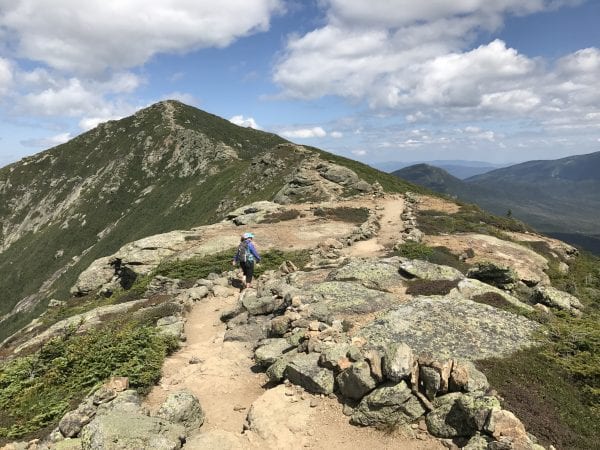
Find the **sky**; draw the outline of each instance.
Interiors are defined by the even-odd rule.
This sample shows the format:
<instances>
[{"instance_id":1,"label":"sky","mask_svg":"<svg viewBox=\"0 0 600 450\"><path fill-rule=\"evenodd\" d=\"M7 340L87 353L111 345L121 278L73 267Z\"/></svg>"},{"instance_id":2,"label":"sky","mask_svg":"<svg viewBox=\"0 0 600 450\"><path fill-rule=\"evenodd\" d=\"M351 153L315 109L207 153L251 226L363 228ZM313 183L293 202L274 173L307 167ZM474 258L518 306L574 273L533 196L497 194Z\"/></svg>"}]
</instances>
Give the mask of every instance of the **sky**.
<instances>
[{"instance_id":1,"label":"sky","mask_svg":"<svg viewBox=\"0 0 600 450\"><path fill-rule=\"evenodd\" d=\"M600 150L600 0L221 0L0 0L0 167L72 139L104 121L121 118L163 99L176 99L225 118L234 123L276 133L292 141L313 146L374 165L392 161L472 160L503 164L538 159L553 159Z\"/></svg>"}]
</instances>

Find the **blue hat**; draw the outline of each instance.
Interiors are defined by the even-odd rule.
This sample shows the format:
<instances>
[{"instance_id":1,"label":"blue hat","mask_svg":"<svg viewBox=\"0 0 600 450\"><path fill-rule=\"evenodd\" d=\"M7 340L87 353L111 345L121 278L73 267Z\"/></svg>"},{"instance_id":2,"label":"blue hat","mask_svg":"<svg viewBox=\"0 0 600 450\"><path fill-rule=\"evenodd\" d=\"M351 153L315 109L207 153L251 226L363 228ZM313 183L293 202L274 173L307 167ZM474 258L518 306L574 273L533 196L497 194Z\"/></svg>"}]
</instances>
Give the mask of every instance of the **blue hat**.
<instances>
[{"instance_id":1,"label":"blue hat","mask_svg":"<svg viewBox=\"0 0 600 450\"><path fill-rule=\"evenodd\" d=\"M252 233L248 232L247 232L243 234L243 238L246 239L250 238L254 238L254 235Z\"/></svg>"}]
</instances>

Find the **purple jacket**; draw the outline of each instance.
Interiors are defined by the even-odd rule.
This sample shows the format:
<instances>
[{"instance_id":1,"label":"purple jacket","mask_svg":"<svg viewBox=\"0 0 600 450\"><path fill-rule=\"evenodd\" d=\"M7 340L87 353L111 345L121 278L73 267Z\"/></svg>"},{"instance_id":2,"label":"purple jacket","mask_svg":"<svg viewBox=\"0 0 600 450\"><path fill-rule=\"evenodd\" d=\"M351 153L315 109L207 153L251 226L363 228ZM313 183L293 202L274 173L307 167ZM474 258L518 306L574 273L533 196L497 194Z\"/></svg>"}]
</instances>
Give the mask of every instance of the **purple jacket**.
<instances>
[{"instance_id":1,"label":"purple jacket","mask_svg":"<svg viewBox=\"0 0 600 450\"><path fill-rule=\"evenodd\" d=\"M260 262L261 258L256 249L254 245L250 239L247 239L243 242L245 242L248 248L248 249L256 261L256 262ZM239 258L238 257L238 253L237 250L234 256L233 261L237 263Z\"/></svg>"}]
</instances>

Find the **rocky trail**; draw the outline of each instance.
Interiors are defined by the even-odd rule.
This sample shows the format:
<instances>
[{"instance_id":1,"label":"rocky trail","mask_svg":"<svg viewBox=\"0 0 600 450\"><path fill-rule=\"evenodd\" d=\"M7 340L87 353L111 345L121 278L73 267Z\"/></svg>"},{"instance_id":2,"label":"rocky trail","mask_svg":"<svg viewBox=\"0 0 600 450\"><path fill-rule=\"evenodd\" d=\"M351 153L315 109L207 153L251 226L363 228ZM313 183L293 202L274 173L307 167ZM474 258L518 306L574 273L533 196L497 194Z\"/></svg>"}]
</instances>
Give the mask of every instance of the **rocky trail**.
<instances>
[{"instance_id":1,"label":"rocky trail","mask_svg":"<svg viewBox=\"0 0 600 450\"><path fill-rule=\"evenodd\" d=\"M292 385L269 386L267 375L254 367L253 349L250 343L224 340L226 326L220 319L221 313L234 307L244 293L223 297L213 296L196 303L187 316L185 328L186 341L180 351L168 358L163 366L163 376L159 384L148 395L145 402L149 410L156 411L171 392L188 388L200 401L206 417L200 434L188 440L187 448L257 448L285 449L298 448L331 449L343 448L406 449L416 450L445 448L440 442L426 433L424 424L418 429L392 429L387 432L368 427L352 426L344 412L344 405L334 396L312 394ZM379 200L377 207L381 228L376 237L356 243L345 251L349 256L358 257L382 256L397 240L404 203L400 196ZM274 237L288 237L285 241L288 247L302 246L294 232L286 229L289 225L284 222L275 226L267 239L270 246ZM247 416L252 407L252 428L247 430Z\"/></svg>"},{"instance_id":2,"label":"rocky trail","mask_svg":"<svg viewBox=\"0 0 600 450\"><path fill-rule=\"evenodd\" d=\"M300 448L329 449L356 448L424 450L445 448L440 442L423 432L416 431L417 438L404 435L402 430L380 431L373 428L352 426L343 412L343 405L335 398L311 394L293 386L278 385L270 390L267 385L268 380L264 373L253 371L252 349L248 343L224 341L225 325L219 318L222 311L232 307L238 300L237 295L226 297L209 297L196 304L187 317L185 332L187 339L181 350L167 359L163 367L163 376L160 382L147 396L145 404L154 413L171 392L187 389L194 393L200 401L206 417L200 434L189 439L184 448L254 448L285 449ZM253 404L255 429L243 431L246 417Z\"/></svg>"}]
</instances>

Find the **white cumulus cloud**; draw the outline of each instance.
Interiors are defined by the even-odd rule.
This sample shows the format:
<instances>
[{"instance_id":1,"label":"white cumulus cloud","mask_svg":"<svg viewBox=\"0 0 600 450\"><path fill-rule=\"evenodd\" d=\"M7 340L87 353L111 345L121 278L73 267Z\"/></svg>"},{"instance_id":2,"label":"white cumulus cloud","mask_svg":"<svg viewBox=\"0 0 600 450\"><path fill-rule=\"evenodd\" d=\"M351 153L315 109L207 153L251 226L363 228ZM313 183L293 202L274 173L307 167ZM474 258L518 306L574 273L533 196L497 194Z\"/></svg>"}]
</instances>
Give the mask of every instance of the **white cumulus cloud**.
<instances>
[{"instance_id":1,"label":"white cumulus cloud","mask_svg":"<svg viewBox=\"0 0 600 450\"><path fill-rule=\"evenodd\" d=\"M292 139L299 139L320 138L325 137L327 134L325 130L321 127L314 127L312 128L308 128L289 130L285 130L280 133L284 137Z\"/></svg>"},{"instance_id":2,"label":"white cumulus cloud","mask_svg":"<svg viewBox=\"0 0 600 450\"><path fill-rule=\"evenodd\" d=\"M6 92L11 84L12 84L13 78L12 66L10 62L6 59L0 57L0 95Z\"/></svg>"},{"instance_id":3,"label":"white cumulus cloud","mask_svg":"<svg viewBox=\"0 0 600 450\"><path fill-rule=\"evenodd\" d=\"M242 115L235 115L229 119L229 121L239 126L245 127L249 127L255 129L260 129L259 125L257 123L253 117L245 117Z\"/></svg>"},{"instance_id":4,"label":"white cumulus cloud","mask_svg":"<svg viewBox=\"0 0 600 450\"><path fill-rule=\"evenodd\" d=\"M125 1L87 0L83 2L74 0L21 0L17 2L0 1L0 33L11 36L8 43L19 57L42 62L55 69L91 74L100 73L106 69L125 69L143 64L156 54L163 53L184 52L207 47L224 47L241 37L268 29L271 16L282 8L282 0L222 0L218 2L207 0L129 0Z\"/></svg>"}]
</instances>

